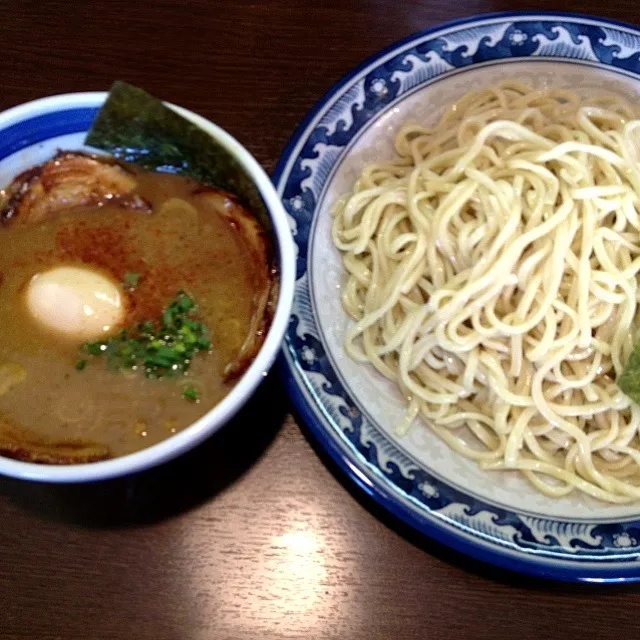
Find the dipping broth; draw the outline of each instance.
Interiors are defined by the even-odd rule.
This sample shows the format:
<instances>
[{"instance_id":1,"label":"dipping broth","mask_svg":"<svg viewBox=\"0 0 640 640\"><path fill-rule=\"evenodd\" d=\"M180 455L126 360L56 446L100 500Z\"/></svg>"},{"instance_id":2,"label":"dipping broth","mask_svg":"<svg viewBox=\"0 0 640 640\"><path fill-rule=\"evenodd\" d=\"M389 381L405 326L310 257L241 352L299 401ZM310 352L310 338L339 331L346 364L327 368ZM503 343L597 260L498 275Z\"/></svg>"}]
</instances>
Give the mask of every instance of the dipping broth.
<instances>
[{"instance_id":1,"label":"dipping broth","mask_svg":"<svg viewBox=\"0 0 640 640\"><path fill-rule=\"evenodd\" d=\"M19 365L22 379L3 393L0 379L0 418L19 430L23 429L44 443L68 442L97 443L108 448L108 457L128 454L158 442L187 427L215 405L231 390L240 374L248 366L266 330L266 300L273 275L264 251L255 248L266 239L250 240L242 223L227 214L240 206L227 194L202 187L190 179L162 173L144 172L133 166L126 167L136 181L137 206L125 206L115 199L54 213L35 223L0 225L0 367ZM83 338L51 330L36 319L27 304L25 292L33 277L59 265L76 265L96 271L118 285L123 301L123 318L106 332L107 336L146 321L157 322L178 292L183 290L196 304L195 318L206 326L211 348L195 354L185 374L148 379L142 370L108 368L104 358L82 355ZM184 389L195 390L195 397L185 398Z\"/></svg>"}]
</instances>

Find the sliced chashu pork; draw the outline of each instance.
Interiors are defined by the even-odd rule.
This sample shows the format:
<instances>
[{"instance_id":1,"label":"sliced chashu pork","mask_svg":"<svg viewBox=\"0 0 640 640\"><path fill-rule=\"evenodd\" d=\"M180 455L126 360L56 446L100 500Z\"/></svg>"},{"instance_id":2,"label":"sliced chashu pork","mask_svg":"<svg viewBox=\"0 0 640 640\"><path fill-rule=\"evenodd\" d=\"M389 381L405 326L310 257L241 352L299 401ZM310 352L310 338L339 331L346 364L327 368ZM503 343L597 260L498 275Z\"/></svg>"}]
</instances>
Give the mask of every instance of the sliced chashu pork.
<instances>
[{"instance_id":1,"label":"sliced chashu pork","mask_svg":"<svg viewBox=\"0 0 640 640\"><path fill-rule=\"evenodd\" d=\"M278 279L273 264L273 257L269 238L265 229L255 217L237 201L235 197L223 191L207 187L197 188L194 196L204 205L210 207L227 220L244 238L251 251L257 274L263 275L254 295L252 323L248 334L237 356L225 369L225 377L228 382L239 378L251 364L263 344L274 314L278 293Z\"/></svg>"},{"instance_id":2,"label":"sliced chashu pork","mask_svg":"<svg viewBox=\"0 0 640 640\"><path fill-rule=\"evenodd\" d=\"M77 152L61 152L44 164L28 170L17 176L7 188L0 192L0 224L32 224L37 223L56 213L73 207L98 205L108 202L117 202L129 208L145 211L149 211L149 204L136 193L136 179L126 169L109 159Z\"/></svg>"}]
</instances>

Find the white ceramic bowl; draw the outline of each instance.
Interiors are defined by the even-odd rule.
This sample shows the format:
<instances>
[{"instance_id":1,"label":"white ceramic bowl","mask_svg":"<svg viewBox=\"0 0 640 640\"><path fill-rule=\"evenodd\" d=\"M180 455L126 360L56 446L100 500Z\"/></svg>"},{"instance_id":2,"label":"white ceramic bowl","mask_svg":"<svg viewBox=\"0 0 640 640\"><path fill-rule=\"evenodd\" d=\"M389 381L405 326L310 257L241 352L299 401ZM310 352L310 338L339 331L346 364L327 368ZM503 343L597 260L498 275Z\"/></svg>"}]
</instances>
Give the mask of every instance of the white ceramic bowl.
<instances>
[{"instance_id":1,"label":"white ceramic bowl","mask_svg":"<svg viewBox=\"0 0 640 640\"><path fill-rule=\"evenodd\" d=\"M255 360L233 389L221 402L186 429L159 443L138 452L109 460L94 463L57 466L27 463L0 456L0 474L35 481L68 483L100 480L133 473L167 461L194 447L222 427L244 404L267 373L277 354L288 323L292 302L295 273L295 253L286 213L270 180L259 164L243 146L229 134L211 122L181 107L169 105L180 114L195 123L220 143L234 156L251 177L262 195L272 222L276 257L280 280L280 290L275 314L267 337ZM16 174L51 157L57 149L84 149L84 138L97 111L106 99L106 92L88 92L54 96L27 103L0 113L0 188L9 183Z\"/></svg>"}]
</instances>

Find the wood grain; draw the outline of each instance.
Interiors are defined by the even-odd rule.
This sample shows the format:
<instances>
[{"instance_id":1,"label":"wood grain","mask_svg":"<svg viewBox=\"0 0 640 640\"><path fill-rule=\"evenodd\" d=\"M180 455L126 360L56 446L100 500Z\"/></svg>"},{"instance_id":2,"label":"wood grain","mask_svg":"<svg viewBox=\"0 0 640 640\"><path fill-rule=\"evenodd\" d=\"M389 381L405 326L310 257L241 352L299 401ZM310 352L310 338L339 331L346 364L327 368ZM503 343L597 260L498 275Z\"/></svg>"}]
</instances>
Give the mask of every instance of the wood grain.
<instances>
[{"instance_id":1,"label":"wood grain","mask_svg":"<svg viewBox=\"0 0 640 640\"><path fill-rule=\"evenodd\" d=\"M484 639L516 637L523 640L573 635L594 638L637 637L635 612L640 603L638 589L567 586L524 579L478 564L419 538L356 492L299 428L275 373L236 420L202 447L163 467L127 479L76 487L44 486L0 479L0 640L130 640L281 639ZM291 132L322 93L363 58L421 28L475 13L511 9L558 9L554 1L463 0L453 3L382 0L330 0L321 3L163 0L151 3L3 0L0 27L0 105L2 109L48 94L107 88L115 78L126 80L210 118L239 138L270 171ZM606 4L585 0L578 10L629 21L639 18L635 2L624 0Z\"/></svg>"}]
</instances>

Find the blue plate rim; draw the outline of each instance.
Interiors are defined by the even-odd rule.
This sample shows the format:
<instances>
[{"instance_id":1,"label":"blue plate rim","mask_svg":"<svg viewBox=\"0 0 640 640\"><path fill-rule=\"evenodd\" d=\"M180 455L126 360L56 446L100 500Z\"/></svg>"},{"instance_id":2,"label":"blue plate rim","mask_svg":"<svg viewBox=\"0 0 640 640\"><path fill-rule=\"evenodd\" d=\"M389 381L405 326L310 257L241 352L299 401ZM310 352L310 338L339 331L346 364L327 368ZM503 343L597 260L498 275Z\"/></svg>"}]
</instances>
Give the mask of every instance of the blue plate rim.
<instances>
[{"instance_id":1,"label":"blue plate rim","mask_svg":"<svg viewBox=\"0 0 640 640\"><path fill-rule=\"evenodd\" d=\"M605 567L596 563L583 562L574 566L567 564L561 571L562 561L554 560L547 562L533 559L519 552L505 549L501 552L457 531L447 531L445 526L416 517L416 513L388 494L377 482L363 482L362 471L357 470L353 459L342 452L335 438L330 437L310 407L291 370L292 365L286 353L281 352L278 363L285 388L304 424L315 440L337 465L350 481L392 515L428 539L432 539L458 552L490 565L537 578L543 578L566 582L601 584L640 583L640 575L636 566L625 567L620 563L612 567Z\"/></svg>"},{"instance_id":2,"label":"blue plate rim","mask_svg":"<svg viewBox=\"0 0 640 640\"><path fill-rule=\"evenodd\" d=\"M547 11L511 11L482 13L466 18L460 18L435 25L415 32L390 44L368 57L352 69L343 75L327 89L308 111L290 136L277 161L271 176L274 184L278 187L286 165L294 148L311 122L338 90L375 61L401 48L416 39L433 34L441 30L474 23L480 20L522 18L537 16L548 18L554 17L593 21L625 28L634 31L638 31L638 26L626 22L608 18L600 18L577 12Z\"/></svg>"},{"instance_id":3,"label":"blue plate rim","mask_svg":"<svg viewBox=\"0 0 640 640\"><path fill-rule=\"evenodd\" d=\"M637 562L593 563L541 558L497 545L485 543L458 530L448 532L445 523L420 518L417 513L387 491L376 478L366 473L370 465L361 463L343 450L333 433L327 429L306 396L307 390L297 381L296 360L285 342L279 358L279 365L286 388L296 409L314 438L352 482L387 511L422 535L482 562L515 572L537 577L569 582L609 584L640 582L640 566ZM272 180L280 192L282 179L293 152L311 123L335 96L340 91L365 69L416 40L430 36L438 32L493 19L524 20L536 17L544 20L561 19L627 29L640 36L640 29L631 23L573 12L549 11L507 11L485 13L446 22L413 33L387 46L369 57L345 74L326 91L307 113L287 142L272 173Z\"/></svg>"}]
</instances>

